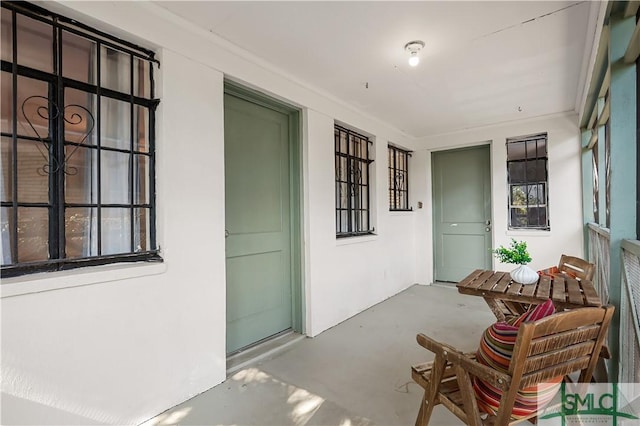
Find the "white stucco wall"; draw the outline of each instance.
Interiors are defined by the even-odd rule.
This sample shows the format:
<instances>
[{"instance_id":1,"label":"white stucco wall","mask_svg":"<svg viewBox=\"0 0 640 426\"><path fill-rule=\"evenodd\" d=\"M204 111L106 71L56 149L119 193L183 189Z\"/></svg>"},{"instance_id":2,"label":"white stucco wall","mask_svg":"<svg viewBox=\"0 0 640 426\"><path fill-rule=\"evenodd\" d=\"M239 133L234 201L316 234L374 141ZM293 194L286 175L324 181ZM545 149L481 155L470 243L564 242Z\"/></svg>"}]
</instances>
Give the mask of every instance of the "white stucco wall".
<instances>
[{"instance_id":1,"label":"white stucco wall","mask_svg":"<svg viewBox=\"0 0 640 426\"><path fill-rule=\"evenodd\" d=\"M196 29L155 5L141 2L45 2L43 6L158 51L161 63L157 86L161 100L157 132L158 237L164 264L99 267L7 279L2 281L2 423L63 424L110 423L135 425L225 380L224 176L223 77L228 77L300 107L303 112L304 285L306 333L313 336L415 283L415 213L389 213L387 206L387 140L411 149L413 144L404 135L319 92L307 87L208 33ZM333 130L334 119L372 135L375 142L374 222L378 236L335 240Z\"/></svg>"},{"instance_id":2,"label":"white stucco wall","mask_svg":"<svg viewBox=\"0 0 640 426\"><path fill-rule=\"evenodd\" d=\"M426 199L431 201L431 152L490 143L491 147L492 191L492 230L493 246L508 245L512 238L526 241L532 258L531 267L539 269L557 264L562 253L584 257L583 248L581 168L580 143L576 114L562 114L553 116L480 128L427 138L417 142L414 157L424 168L425 173L421 174L419 182L426 192ZM506 157L506 138L529 135L548 132L548 158L550 231L522 230L508 230L508 218L507 205L508 199ZM418 283L431 283L433 278L432 206L430 201L428 206L417 212L416 220L422 231L416 233L419 237L417 243L418 250L416 271ZM510 271L514 266L501 264L494 259L494 269Z\"/></svg>"}]
</instances>

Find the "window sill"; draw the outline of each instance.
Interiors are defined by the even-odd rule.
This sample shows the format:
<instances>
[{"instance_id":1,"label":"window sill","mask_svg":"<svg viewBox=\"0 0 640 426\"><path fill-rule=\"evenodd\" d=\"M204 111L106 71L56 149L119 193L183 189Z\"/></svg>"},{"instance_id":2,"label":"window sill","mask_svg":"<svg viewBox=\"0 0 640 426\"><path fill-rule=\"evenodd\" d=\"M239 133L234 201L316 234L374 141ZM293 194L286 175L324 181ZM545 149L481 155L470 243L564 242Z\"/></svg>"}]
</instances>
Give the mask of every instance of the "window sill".
<instances>
[{"instance_id":1,"label":"window sill","mask_svg":"<svg viewBox=\"0 0 640 426\"><path fill-rule=\"evenodd\" d=\"M0 287L0 298L12 297L29 294L70 288L135 278L163 274L167 269L166 263L155 263L140 262L126 264L122 263L74 269L65 271L39 273L8 278L4 278Z\"/></svg>"},{"instance_id":2,"label":"window sill","mask_svg":"<svg viewBox=\"0 0 640 426\"><path fill-rule=\"evenodd\" d=\"M527 236L548 237L552 235L551 230L535 229L529 229L531 230L523 229L514 229L506 231L505 235L510 236L526 237Z\"/></svg>"},{"instance_id":3,"label":"window sill","mask_svg":"<svg viewBox=\"0 0 640 426\"><path fill-rule=\"evenodd\" d=\"M409 210L389 210L389 216L408 216L416 212L412 209L407 209Z\"/></svg>"},{"instance_id":4,"label":"window sill","mask_svg":"<svg viewBox=\"0 0 640 426\"><path fill-rule=\"evenodd\" d=\"M355 236L339 238L336 239L336 246L348 245L353 244L364 243L374 241L380 237L376 234L366 234L361 236Z\"/></svg>"}]
</instances>

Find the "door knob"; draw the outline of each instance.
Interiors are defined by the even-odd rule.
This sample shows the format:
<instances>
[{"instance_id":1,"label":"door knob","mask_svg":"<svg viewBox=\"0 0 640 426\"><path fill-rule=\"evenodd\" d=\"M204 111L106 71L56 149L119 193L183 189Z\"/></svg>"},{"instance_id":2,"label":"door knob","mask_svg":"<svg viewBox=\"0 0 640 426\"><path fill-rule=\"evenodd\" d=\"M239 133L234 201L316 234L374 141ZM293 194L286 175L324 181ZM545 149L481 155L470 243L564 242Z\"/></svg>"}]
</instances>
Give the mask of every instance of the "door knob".
<instances>
[{"instance_id":1,"label":"door knob","mask_svg":"<svg viewBox=\"0 0 640 426\"><path fill-rule=\"evenodd\" d=\"M491 227L489 226L488 225L485 229L486 232L490 232L491 231Z\"/></svg>"},{"instance_id":2,"label":"door knob","mask_svg":"<svg viewBox=\"0 0 640 426\"><path fill-rule=\"evenodd\" d=\"M487 226L491 225L491 220L486 220L485 223Z\"/></svg>"},{"instance_id":3,"label":"door knob","mask_svg":"<svg viewBox=\"0 0 640 426\"><path fill-rule=\"evenodd\" d=\"M225 238L228 238L230 234L228 230L225 229Z\"/></svg>"}]
</instances>

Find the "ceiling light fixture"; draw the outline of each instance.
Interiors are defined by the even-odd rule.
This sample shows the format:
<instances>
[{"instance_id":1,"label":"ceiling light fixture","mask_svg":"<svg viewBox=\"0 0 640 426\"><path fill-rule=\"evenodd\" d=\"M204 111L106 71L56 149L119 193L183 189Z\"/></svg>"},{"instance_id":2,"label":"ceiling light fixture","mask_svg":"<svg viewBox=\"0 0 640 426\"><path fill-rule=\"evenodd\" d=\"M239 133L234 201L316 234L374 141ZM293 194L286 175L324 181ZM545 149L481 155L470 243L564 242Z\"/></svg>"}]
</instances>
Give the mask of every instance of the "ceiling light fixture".
<instances>
[{"instance_id":1,"label":"ceiling light fixture","mask_svg":"<svg viewBox=\"0 0 640 426\"><path fill-rule=\"evenodd\" d=\"M414 40L406 43L404 49L411 54L408 61L410 66L414 67L418 65L420 60L418 53L425 45L424 41L418 40Z\"/></svg>"}]
</instances>

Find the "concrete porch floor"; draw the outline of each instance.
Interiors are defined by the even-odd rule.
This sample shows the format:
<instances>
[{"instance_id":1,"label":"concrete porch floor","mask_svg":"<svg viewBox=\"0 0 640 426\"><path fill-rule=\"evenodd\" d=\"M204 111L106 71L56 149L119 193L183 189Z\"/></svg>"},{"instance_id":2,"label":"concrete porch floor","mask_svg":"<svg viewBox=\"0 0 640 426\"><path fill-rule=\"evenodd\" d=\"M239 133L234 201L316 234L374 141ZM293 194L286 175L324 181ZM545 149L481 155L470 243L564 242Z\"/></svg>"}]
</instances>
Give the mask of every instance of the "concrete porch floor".
<instances>
[{"instance_id":1,"label":"concrete porch floor","mask_svg":"<svg viewBox=\"0 0 640 426\"><path fill-rule=\"evenodd\" d=\"M432 359L433 355L416 344L415 335L421 332L466 351L473 350L477 347L482 331L495 320L482 298L460 295L453 286L414 286L322 333L315 338L307 338L291 345L279 353L233 373L225 382L147 421L144 425L339 425L344 426L367 425L414 425L422 389L411 380L409 366ZM462 423L441 406L435 408L431 425L457 425Z\"/></svg>"}]
</instances>

